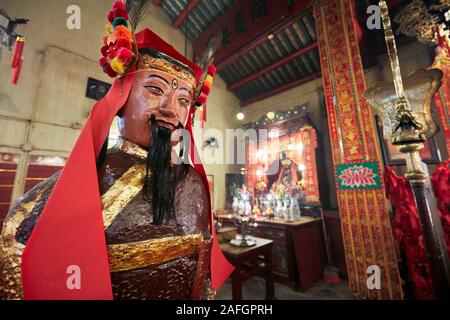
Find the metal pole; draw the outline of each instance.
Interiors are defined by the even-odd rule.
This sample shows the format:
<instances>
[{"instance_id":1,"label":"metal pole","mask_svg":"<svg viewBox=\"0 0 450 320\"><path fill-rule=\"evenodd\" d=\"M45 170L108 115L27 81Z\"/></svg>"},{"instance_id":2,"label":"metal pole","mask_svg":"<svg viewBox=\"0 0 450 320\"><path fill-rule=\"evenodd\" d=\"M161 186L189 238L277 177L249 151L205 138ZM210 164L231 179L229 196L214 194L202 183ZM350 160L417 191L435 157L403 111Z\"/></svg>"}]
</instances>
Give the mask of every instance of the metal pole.
<instances>
[{"instance_id":1,"label":"metal pole","mask_svg":"<svg viewBox=\"0 0 450 320\"><path fill-rule=\"evenodd\" d=\"M406 156L407 166L407 171L406 175L412 188L419 216L420 223L424 236L425 244L430 267L434 294L437 299L450 299L450 265L443 231L437 210L432 210L429 198L433 196L431 190L426 185L427 176L422 170L420 166L421 162L419 152L423 147L423 143L407 144L399 145L400 151L404 152Z\"/></svg>"},{"instance_id":2,"label":"metal pole","mask_svg":"<svg viewBox=\"0 0 450 320\"><path fill-rule=\"evenodd\" d=\"M421 163L422 163L419 152L423 147L425 136L419 132L423 127L416 120L404 91L395 41L387 6L386 1L380 1L379 6L381 10L383 24L385 32L385 38L393 74L395 90L397 95L397 99L395 107L396 114L392 134L392 143L397 146L402 153L405 154L407 169L406 177L412 187L421 226L424 236L425 244L430 267L435 298L440 299L450 299L450 265L444 236L437 210L432 210L430 205L431 189L427 193L426 182L429 176L422 170Z\"/></svg>"}]
</instances>

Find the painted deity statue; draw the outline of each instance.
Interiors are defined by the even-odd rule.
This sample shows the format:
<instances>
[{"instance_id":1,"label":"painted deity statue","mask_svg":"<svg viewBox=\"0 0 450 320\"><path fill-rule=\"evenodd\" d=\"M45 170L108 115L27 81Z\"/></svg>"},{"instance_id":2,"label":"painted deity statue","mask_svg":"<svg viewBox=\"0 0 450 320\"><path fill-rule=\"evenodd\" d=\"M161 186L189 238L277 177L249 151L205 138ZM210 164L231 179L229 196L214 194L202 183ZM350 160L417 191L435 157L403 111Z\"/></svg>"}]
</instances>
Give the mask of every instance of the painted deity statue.
<instances>
[{"instance_id":1,"label":"painted deity statue","mask_svg":"<svg viewBox=\"0 0 450 320\"><path fill-rule=\"evenodd\" d=\"M120 22L129 18L124 3L116 0L109 16L113 29L105 41L104 56L101 61L104 70L112 76L118 76L108 95L95 106L64 169L41 183L21 197L7 215L0 239L0 299L204 299L213 297L212 275L229 273L210 269L211 257L223 260L218 264L227 267L227 263L214 246L211 234L211 206L203 166L188 162L196 148L191 148L181 157L186 161L173 163L173 146L179 143L179 129L191 130L191 119L199 96L197 88L202 70L184 57L150 30L127 34L126 24ZM116 114L119 118L119 137L117 143L108 150L103 143L107 138L108 126ZM191 142L189 138L181 141L187 145Z\"/></svg>"},{"instance_id":2,"label":"painted deity statue","mask_svg":"<svg viewBox=\"0 0 450 320\"><path fill-rule=\"evenodd\" d=\"M276 179L272 185L273 190L277 189L278 186L282 185L288 188L298 188L301 184L302 176L297 164L295 161L287 156L286 152L282 151L280 155L279 169L276 175Z\"/></svg>"}]
</instances>

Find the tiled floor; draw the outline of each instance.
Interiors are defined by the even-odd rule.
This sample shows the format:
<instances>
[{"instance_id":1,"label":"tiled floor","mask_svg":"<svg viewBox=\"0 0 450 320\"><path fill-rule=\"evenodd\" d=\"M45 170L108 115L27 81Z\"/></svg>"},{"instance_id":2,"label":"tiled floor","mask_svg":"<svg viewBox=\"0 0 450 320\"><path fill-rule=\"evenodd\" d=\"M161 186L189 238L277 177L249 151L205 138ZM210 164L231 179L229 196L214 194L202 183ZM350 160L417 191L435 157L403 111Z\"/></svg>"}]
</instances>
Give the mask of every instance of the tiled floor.
<instances>
[{"instance_id":1,"label":"tiled floor","mask_svg":"<svg viewBox=\"0 0 450 320\"><path fill-rule=\"evenodd\" d=\"M305 292L297 291L289 287L276 283L275 284L275 295L277 300L351 300L353 299L348 290L348 284L346 281L342 281L338 284L328 284L323 282L319 282L312 288ZM263 300L265 296L265 284L263 279L259 278L252 278L244 283L243 288L243 300ZM216 299L219 300L231 300L232 296L232 291L231 282L229 279L218 292Z\"/></svg>"}]
</instances>

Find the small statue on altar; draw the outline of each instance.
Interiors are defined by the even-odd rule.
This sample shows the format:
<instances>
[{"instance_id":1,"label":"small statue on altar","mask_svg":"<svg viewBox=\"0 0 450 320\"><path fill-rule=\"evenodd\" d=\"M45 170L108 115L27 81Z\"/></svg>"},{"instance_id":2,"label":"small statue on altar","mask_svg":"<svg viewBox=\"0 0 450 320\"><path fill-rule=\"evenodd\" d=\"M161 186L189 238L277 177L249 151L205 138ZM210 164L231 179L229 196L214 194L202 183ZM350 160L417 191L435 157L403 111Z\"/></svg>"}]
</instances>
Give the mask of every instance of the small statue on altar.
<instances>
[{"instance_id":1,"label":"small statue on altar","mask_svg":"<svg viewBox=\"0 0 450 320\"><path fill-rule=\"evenodd\" d=\"M288 158L286 152L281 152L280 168L276 184L283 184L287 186L296 186L298 181L302 180L301 174L298 170L298 166L296 162L292 159Z\"/></svg>"}]
</instances>

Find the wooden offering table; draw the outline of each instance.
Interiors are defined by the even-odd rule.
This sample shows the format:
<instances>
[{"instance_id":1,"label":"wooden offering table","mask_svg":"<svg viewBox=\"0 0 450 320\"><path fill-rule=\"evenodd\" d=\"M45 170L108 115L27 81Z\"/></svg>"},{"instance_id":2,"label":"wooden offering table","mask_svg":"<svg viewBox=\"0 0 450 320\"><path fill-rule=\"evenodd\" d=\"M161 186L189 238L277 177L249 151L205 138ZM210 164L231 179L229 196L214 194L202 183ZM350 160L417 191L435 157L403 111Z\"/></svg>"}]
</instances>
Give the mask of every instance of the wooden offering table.
<instances>
[{"instance_id":1,"label":"wooden offering table","mask_svg":"<svg viewBox=\"0 0 450 320\"><path fill-rule=\"evenodd\" d=\"M292 222L286 222L282 219L276 218L270 220L266 218L257 218L257 227L250 227L249 231L252 236L273 240L272 252L273 256L273 277L276 282L288 285L294 288L299 288L304 291L312 287L318 281L322 279L326 258L322 224L322 218L303 216L299 220ZM225 214L218 217L225 227L234 225L231 215Z\"/></svg>"},{"instance_id":2,"label":"wooden offering table","mask_svg":"<svg viewBox=\"0 0 450 320\"><path fill-rule=\"evenodd\" d=\"M256 275L264 276L266 280L266 299L269 300L275 299L274 290L274 285L272 273L272 249L273 241L256 237L251 237L256 240L256 245L249 247L237 247L227 243L220 244L220 247L226 257L236 268L231 276L232 280L232 290L233 300L242 300L242 283Z\"/></svg>"}]
</instances>

